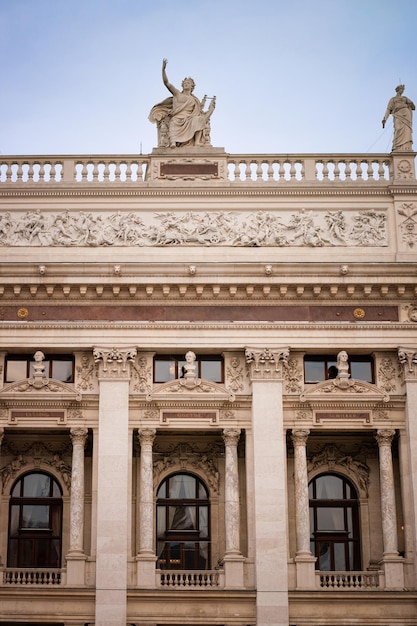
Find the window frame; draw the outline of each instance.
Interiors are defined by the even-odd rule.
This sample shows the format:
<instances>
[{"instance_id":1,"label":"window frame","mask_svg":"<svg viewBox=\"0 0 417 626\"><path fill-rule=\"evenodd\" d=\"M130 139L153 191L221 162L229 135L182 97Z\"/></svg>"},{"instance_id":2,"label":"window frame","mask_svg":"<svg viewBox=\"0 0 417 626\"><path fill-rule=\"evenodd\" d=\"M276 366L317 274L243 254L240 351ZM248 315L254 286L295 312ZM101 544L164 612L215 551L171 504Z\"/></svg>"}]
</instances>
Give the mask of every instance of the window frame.
<instances>
[{"instance_id":1,"label":"window frame","mask_svg":"<svg viewBox=\"0 0 417 626\"><path fill-rule=\"evenodd\" d=\"M50 355L46 355L43 363L45 366L45 371L44 373L47 378L58 380L69 384L74 383L75 378L75 360L74 355L68 354L54 354ZM30 378L33 374L32 367L35 362L33 355L23 354L7 354L5 358L5 367L4 380L5 384L16 382L22 378L10 379L9 380L8 365L12 362L26 362L26 374L23 378ZM66 362L71 363L71 380L63 380L60 378L56 378L52 377L54 364L60 362Z\"/></svg>"},{"instance_id":2,"label":"window frame","mask_svg":"<svg viewBox=\"0 0 417 626\"><path fill-rule=\"evenodd\" d=\"M62 540L63 518L63 492L61 486L55 477L47 472L33 470L21 475L14 483L10 492L8 529L7 568L32 569L60 569L62 565ZM48 507L48 516L49 526L44 528L29 527L24 524L23 519L24 507ZM49 478L49 495L45 496L24 495L25 480L32 476L44 476ZM39 552L44 547L46 556L45 563L40 563L43 559L39 557ZM12 535L12 527L15 518L14 511L17 511L16 533ZM24 550L30 548L30 565ZM56 554L57 558L53 563L51 557L54 549ZM18 496L14 493L17 487L21 488ZM56 488L59 493L59 497L55 492Z\"/></svg>"},{"instance_id":3,"label":"window frame","mask_svg":"<svg viewBox=\"0 0 417 626\"><path fill-rule=\"evenodd\" d=\"M172 354L159 354L154 356L153 363L153 381L155 384L159 384L176 380L183 377L182 369L186 362L185 355ZM196 371L196 377L205 379L202 375L202 370L205 363L219 363L220 367L220 380L206 379L219 384L224 384L224 358L220 355L201 355L195 359ZM172 364L173 372L173 376L168 378L158 375L157 374L157 363L163 363L163 362Z\"/></svg>"},{"instance_id":4,"label":"window frame","mask_svg":"<svg viewBox=\"0 0 417 626\"><path fill-rule=\"evenodd\" d=\"M316 558L315 569L319 571L361 571L361 540L360 533L359 500L357 489L346 476L333 472L326 472L313 477L309 482L310 543L312 553ZM326 477L335 477L342 481L344 498L317 498L316 481ZM343 509L344 529L331 529L319 528L318 513L319 509L333 509ZM346 567L342 570L335 568L335 545L342 545ZM321 547L327 543L329 547L330 569L321 569L322 562L321 558L324 553L320 555ZM347 485L351 491L350 495L355 497L347 497L346 492ZM351 531L349 527L349 510L351 518ZM313 493L311 498L310 487Z\"/></svg>"},{"instance_id":5,"label":"window frame","mask_svg":"<svg viewBox=\"0 0 417 626\"><path fill-rule=\"evenodd\" d=\"M156 568L166 570L209 570L211 561L211 547L210 494L207 486L199 476L186 471L178 471L168 476L159 484L156 494L156 534L155 532L157 561ZM180 476L191 477L195 482L194 497L182 497L170 498L169 493L170 481ZM170 522L170 514L173 508L178 509L194 508L195 512L195 527L191 529L172 528ZM205 509L206 525L206 536L201 536L201 520L204 519L201 510ZM207 544L207 552L205 564L202 563L200 544ZM157 528L162 514L163 529ZM204 489L204 498L200 494L200 489ZM162 489L166 490L163 496L159 495ZM176 511L172 517L175 517Z\"/></svg>"},{"instance_id":6,"label":"window frame","mask_svg":"<svg viewBox=\"0 0 417 626\"><path fill-rule=\"evenodd\" d=\"M304 355L303 363L304 379L305 384L317 384L335 377L329 376L329 371L330 367L336 367L337 359L337 354L324 354L316 355ZM370 355L349 355L349 373L353 379L356 377L352 373L352 365L363 363L367 363L370 367L370 376L371 380L359 379L357 380L363 380L375 384L374 358ZM315 379L315 380L308 379L306 368L306 364L311 363L321 363L323 364L323 377L319 380Z\"/></svg>"}]
</instances>

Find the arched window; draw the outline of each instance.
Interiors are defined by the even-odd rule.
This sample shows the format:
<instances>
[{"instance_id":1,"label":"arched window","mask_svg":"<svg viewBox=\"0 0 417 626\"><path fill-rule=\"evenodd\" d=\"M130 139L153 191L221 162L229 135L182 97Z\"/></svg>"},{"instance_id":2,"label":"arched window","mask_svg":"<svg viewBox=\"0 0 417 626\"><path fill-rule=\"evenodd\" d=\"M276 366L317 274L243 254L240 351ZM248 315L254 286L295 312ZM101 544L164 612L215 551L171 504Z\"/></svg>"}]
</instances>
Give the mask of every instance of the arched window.
<instances>
[{"instance_id":1,"label":"arched window","mask_svg":"<svg viewBox=\"0 0 417 626\"><path fill-rule=\"evenodd\" d=\"M25 475L18 480L12 489L10 503L9 526L8 557L7 563L8 567L31 568L61 568L62 503L62 493L59 485L53 477L43 472L33 472Z\"/></svg>"},{"instance_id":2,"label":"arched window","mask_svg":"<svg viewBox=\"0 0 417 626\"><path fill-rule=\"evenodd\" d=\"M209 498L207 488L199 478L193 475L185 473L179 473L167 477L158 488L157 497L157 553L158 557L157 566L162 569L210 569L210 563Z\"/></svg>"},{"instance_id":3,"label":"arched window","mask_svg":"<svg viewBox=\"0 0 417 626\"><path fill-rule=\"evenodd\" d=\"M361 569L359 527L358 500L356 491L351 483L342 476L333 474L325 474L315 477L309 484L311 544L311 551L317 558L316 569L323 571L349 571Z\"/></svg>"}]
</instances>

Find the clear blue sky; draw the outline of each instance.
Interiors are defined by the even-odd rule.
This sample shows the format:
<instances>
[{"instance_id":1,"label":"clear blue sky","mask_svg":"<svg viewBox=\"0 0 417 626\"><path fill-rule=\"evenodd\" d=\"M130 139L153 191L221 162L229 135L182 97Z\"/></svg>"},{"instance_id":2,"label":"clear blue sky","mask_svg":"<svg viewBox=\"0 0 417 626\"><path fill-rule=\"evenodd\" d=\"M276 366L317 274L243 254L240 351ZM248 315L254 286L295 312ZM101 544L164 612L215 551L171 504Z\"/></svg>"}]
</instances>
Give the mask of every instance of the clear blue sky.
<instances>
[{"instance_id":1,"label":"clear blue sky","mask_svg":"<svg viewBox=\"0 0 417 626\"><path fill-rule=\"evenodd\" d=\"M405 95L417 103L417 0L158 0L0 0L0 154L112 154L149 152L156 146L156 129L147 119L151 107L169 95L161 80L161 61L166 56L169 81L179 87L184 76L194 77L197 97L217 95L217 107L212 118L212 143L231 153L363 152L387 152L391 151L392 120L382 132L381 121L388 101L400 80L406 85ZM417 129L413 146L417 148Z\"/></svg>"}]
</instances>

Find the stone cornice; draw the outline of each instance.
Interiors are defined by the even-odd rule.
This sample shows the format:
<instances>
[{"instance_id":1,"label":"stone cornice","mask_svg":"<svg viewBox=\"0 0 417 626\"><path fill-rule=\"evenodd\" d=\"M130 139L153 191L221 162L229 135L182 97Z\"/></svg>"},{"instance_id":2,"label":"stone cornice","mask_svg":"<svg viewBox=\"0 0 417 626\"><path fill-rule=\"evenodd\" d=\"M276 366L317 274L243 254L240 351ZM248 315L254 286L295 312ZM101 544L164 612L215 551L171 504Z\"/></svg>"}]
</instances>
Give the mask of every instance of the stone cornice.
<instances>
[{"instance_id":1,"label":"stone cornice","mask_svg":"<svg viewBox=\"0 0 417 626\"><path fill-rule=\"evenodd\" d=\"M415 324L398 322L374 323L367 322L347 323L322 323L318 322L312 323L300 322L296 323L292 322L237 322L233 321L227 322L150 322L146 321L142 322L73 322L63 321L61 322L0 322L0 329L7 330L31 331L38 330L42 331L62 329L71 330L130 330L134 331L143 330L187 330L191 327L195 330L229 330L232 328L236 330L281 330L285 331L292 330L310 331L314 329L316 331L351 331L354 327L354 332L382 331L386 332L387 328L397 331L407 331L415 333Z\"/></svg>"},{"instance_id":2,"label":"stone cornice","mask_svg":"<svg viewBox=\"0 0 417 626\"><path fill-rule=\"evenodd\" d=\"M191 189L179 187L168 189L159 188L127 187L108 188L104 186L93 188L89 185L84 186L81 182L77 188L55 189L44 187L26 189L10 187L0 189L0 198L45 197L67 198L72 197L118 197L243 197L308 196L390 196L394 194L417 194L417 185L405 185L392 187L382 186L376 186L357 187L351 189L337 185L317 188L310 183L302 184L290 183L291 188L286 187L287 183L282 183L282 188L273 183L269 189L261 188L254 183L254 187L248 189L248 183L241 187L238 183L225 183L225 187L219 188L195 187Z\"/></svg>"}]
</instances>

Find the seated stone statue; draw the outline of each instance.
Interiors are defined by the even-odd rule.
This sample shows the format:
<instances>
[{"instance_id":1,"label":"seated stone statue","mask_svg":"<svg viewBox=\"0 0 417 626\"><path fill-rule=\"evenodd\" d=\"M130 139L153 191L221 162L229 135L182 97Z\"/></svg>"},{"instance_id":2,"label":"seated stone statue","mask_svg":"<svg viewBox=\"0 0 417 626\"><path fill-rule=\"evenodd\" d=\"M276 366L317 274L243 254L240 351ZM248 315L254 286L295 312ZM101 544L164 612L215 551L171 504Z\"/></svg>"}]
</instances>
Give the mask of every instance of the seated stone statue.
<instances>
[{"instance_id":1,"label":"seated stone statue","mask_svg":"<svg viewBox=\"0 0 417 626\"><path fill-rule=\"evenodd\" d=\"M193 93L195 85L194 79L187 77L182 82L182 92L168 81L166 70L167 60L164 58L162 66L162 76L164 84L173 95L152 108L149 117L150 122L158 124L158 147L169 147L173 148L186 145L191 146L197 146L210 145L210 118L215 107L216 98L212 98L207 111L203 111L208 97L206 95L201 102Z\"/></svg>"}]
</instances>

